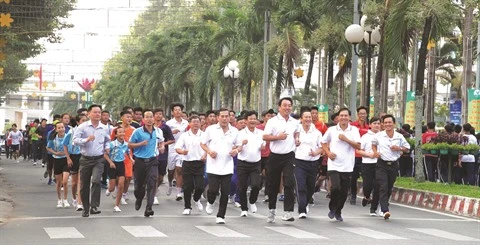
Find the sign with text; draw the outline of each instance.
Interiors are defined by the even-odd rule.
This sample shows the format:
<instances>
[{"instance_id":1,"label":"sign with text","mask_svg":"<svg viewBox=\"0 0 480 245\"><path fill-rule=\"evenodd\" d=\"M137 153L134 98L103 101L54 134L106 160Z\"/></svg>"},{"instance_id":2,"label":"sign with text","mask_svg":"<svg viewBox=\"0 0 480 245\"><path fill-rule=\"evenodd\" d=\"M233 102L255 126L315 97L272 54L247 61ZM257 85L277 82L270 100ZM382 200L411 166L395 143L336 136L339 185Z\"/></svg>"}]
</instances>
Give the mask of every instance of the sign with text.
<instances>
[{"instance_id":1,"label":"sign with text","mask_svg":"<svg viewBox=\"0 0 480 245\"><path fill-rule=\"evenodd\" d=\"M457 125L461 125L462 123L461 119L462 113L462 105L461 100L456 100L449 104L450 116L450 122L455 124Z\"/></svg>"},{"instance_id":2,"label":"sign with text","mask_svg":"<svg viewBox=\"0 0 480 245\"><path fill-rule=\"evenodd\" d=\"M477 132L480 131L480 90L473 89L469 89L468 92L468 117L467 122L471 124L475 129Z\"/></svg>"},{"instance_id":3,"label":"sign with text","mask_svg":"<svg viewBox=\"0 0 480 245\"><path fill-rule=\"evenodd\" d=\"M375 104L373 103L375 103L374 96L370 96L369 111L369 118L370 118L374 117L375 113L374 108L375 108Z\"/></svg>"},{"instance_id":4,"label":"sign with text","mask_svg":"<svg viewBox=\"0 0 480 245\"><path fill-rule=\"evenodd\" d=\"M404 124L415 125L415 92L413 91L407 91L406 96L405 116L404 120Z\"/></svg>"},{"instance_id":5,"label":"sign with text","mask_svg":"<svg viewBox=\"0 0 480 245\"><path fill-rule=\"evenodd\" d=\"M318 112L318 120L322 122L327 123L329 122L328 111L328 104L317 104Z\"/></svg>"}]
</instances>

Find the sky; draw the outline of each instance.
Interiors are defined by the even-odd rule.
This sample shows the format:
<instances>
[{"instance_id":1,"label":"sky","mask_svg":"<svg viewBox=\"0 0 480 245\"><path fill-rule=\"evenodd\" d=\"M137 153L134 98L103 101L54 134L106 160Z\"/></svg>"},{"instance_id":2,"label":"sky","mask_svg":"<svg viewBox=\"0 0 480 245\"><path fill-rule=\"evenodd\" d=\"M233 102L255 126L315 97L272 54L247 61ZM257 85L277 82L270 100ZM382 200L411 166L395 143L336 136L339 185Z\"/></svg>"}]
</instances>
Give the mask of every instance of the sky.
<instances>
[{"instance_id":1,"label":"sky","mask_svg":"<svg viewBox=\"0 0 480 245\"><path fill-rule=\"evenodd\" d=\"M57 89L79 91L82 89L75 83L83 78L93 79L97 80L101 78L101 73L104 62L111 58L114 54L120 50L120 40L123 36L128 35L130 29L138 15L144 11L149 4L149 0L78 0L74 10L70 12L67 22L74 25L73 28L62 30L58 32L63 38L63 43L49 43L42 39L38 42L44 45L46 52L34 57L28 59L24 61L28 68L32 70L38 70L42 63L43 77L43 81L54 82ZM27 83L35 83L39 79L32 77L27 79ZM70 79L73 74L74 80Z\"/></svg>"}]
</instances>

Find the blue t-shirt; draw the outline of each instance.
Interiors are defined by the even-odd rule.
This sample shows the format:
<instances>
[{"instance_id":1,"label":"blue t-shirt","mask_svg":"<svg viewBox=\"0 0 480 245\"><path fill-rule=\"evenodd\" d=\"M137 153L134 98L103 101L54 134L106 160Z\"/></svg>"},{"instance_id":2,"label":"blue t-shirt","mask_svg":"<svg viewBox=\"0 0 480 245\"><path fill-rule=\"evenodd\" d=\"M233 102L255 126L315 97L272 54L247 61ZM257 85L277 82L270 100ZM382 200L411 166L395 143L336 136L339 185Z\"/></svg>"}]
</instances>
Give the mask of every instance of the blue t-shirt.
<instances>
[{"instance_id":1,"label":"blue t-shirt","mask_svg":"<svg viewBox=\"0 0 480 245\"><path fill-rule=\"evenodd\" d=\"M151 158L156 156L156 150L158 142L163 142L164 140L162 131L159 129L154 127L152 133L147 130L145 126L135 129L129 141L131 143L139 143L148 140L148 145L138 147L134 149L134 153L135 157L142 158Z\"/></svg>"},{"instance_id":2,"label":"blue t-shirt","mask_svg":"<svg viewBox=\"0 0 480 245\"><path fill-rule=\"evenodd\" d=\"M164 122L161 123L163 124L159 127L162 131L164 138L165 143L166 141L175 140L171 128ZM160 152L157 158L158 160L162 160L164 161L168 160L168 149L169 145L165 145L165 150L163 154L161 153Z\"/></svg>"},{"instance_id":3,"label":"blue t-shirt","mask_svg":"<svg viewBox=\"0 0 480 245\"><path fill-rule=\"evenodd\" d=\"M47 145L47 147L52 149L53 151L58 152L62 152L64 151L63 144L65 137L60 137L57 135L54 140L49 139ZM53 153L53 157L58 159L63 158L67 157L64 155L62 155L58 156L54 154Z\"/></svg>"},{"instance_id":4,"label":"blue t-shirt","mask_svg":"<svg viewBox=\"0 0 480 245\"><path fill-rule=\"evenodd\" d=\"M51 133L56 131L55 130L55 129L48 131L46 139L47 139L47 143L48 145L48 141L50 140ZM52 155L48 150L47 153L47 154Z\"/></svg>"},{"instance_id":5,"label":"blue t-shirt","mask_svg":"<svg viewBox=\"0 0 480 245\"><path fill-rule=\"evenodd\" d=\"M73 142L73 134L75 129L73 129L67 134L66 135L63 144L63 145L68 147L68 153L71 154L81 154L80 147L81 146L74 145Z\"/></svg>"},{"instance_id":6,"label":"blue t-shirt","mask_svg":"<svg viewBox=\"0 0 480 245\"><path fill-rule=\"evenodd\" d=\"M109 155L110 159L114 162L121 162L125 160L125 154L129 154L129 151L128 144L126 141L122 142L120 142L117 140L113 141L112 140L109 144L110 151Z\"/></svg>"}]
</instances>

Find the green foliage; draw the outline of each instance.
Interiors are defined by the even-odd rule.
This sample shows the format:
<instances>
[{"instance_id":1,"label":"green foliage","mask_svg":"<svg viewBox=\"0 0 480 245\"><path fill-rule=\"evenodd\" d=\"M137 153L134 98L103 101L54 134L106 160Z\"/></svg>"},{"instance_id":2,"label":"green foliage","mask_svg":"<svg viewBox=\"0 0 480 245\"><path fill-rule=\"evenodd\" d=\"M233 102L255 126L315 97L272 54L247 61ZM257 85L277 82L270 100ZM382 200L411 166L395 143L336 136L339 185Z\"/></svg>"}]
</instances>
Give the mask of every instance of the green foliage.
<instances>
[{"instance_id":1,"label":"green foliage","mask_svg":"<svg viewBox=\"0 0 480 245\"><path fill-rule=\"evenodd\" d=\"M478 152L480 150L480 146L476 144L468 144L464 146L464 150L466 151L473 152Z\"/></svg>"},{"instance_id":2,"label":"green foliage","mask_svg":"<svg viewBox=\"0 0 480 245\"><path fill-rule=\"evenodd\" d=\"M410 145L410 149L413 150L415 147L415 139L413 138L407 138L406 140L409 144Z\"/></svg>"},{"instance_id":3,"label":"green foliage","mask_svg":"<svg viewBox=\"0 0 480 245\"><path fill-rule=\"evenodd\" d=\"M424 182L420 183L415 181L413 178L399 177L396 181L394 185L396 187L419 190L427 191L444 194L451 195L461 196L475 198L480 198L480 188L476 186L464 185L451 184L447 184L432 182Z\"/></svg>"},{"instance_id":4,"label":"green foliage","mask_svg":"<svg viewBox=\"0 0 480 245\"><path fill-rule=\"evenodd\" d=\"M431 143L425 143L427 144L422 144L421 149L427 151L431 150L435 150L438 149L436 145L437 144Z\"/></svg>"},{"instance_id":5,"label":"green foliage","mask_svg":"<svg viewBox=\"0 0 480 245\"><path fill-rule=\"evenodd\" d=\"M457 151L459 152L463 150L464 148L464 146L460 144L450 144L449 147L450 150L453 151Z\"/></svg>"},{"instance_id":6,"label":"green foliage","mask_svg":"<svg viewBox=\"0 0 480 245\"><path fill-rule=\"evenodd\" d=\"M65 93L61 100L56 101L54 105L50 114L51 115L59 114L68 113L73 116L75 116L78 108L78 101L77 92L69 91ZM80 99L85 93L81 92L83 93L79 93ZM72 95L76 95L74 99L72 99Z\"/></svg>"},{"instance_id":7,"label":"green foliage","mask_svg":"<svg viewBox=\"0 0 480 245\"><path fill-rule=\"evenodd\" d=\"M450 147L448 143L442 142L444 143L438 143L434 146L436 146L436 149L441 150L448 150Z\"/></svg>"}]
</instances>

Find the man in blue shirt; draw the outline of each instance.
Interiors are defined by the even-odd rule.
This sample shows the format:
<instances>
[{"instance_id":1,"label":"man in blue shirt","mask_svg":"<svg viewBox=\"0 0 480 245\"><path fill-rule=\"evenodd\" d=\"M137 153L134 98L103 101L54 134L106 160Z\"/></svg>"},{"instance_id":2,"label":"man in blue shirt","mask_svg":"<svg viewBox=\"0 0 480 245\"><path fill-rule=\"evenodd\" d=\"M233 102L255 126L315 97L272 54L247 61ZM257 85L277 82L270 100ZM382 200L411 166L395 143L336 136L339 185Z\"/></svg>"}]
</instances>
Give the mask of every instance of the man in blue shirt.
<instances>
[{"instance_id":1,"label":"man in blue shirt","mask_svg":"<svg viewBox=\"0 0 480 245\"><path fill-rule=\"evenodd\" d=\"M142 201L147 191L147 203L144 215L146 218L155 214L152 208L153 203L156 192L156 183L158 176L158 162L156 159L156 149L158 148L159 153L164 153L165 150L163 134L161 130L153 126L154 122L153 111L149 109L145 109L143 116L144 126L136 129L133 133L128 144L129 148L135 149L134 152L135 159L134 172L135 181L134 194L136 198L135 209L137 210L141 209Z\"/></svg>"}]
</instances>

